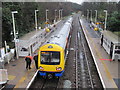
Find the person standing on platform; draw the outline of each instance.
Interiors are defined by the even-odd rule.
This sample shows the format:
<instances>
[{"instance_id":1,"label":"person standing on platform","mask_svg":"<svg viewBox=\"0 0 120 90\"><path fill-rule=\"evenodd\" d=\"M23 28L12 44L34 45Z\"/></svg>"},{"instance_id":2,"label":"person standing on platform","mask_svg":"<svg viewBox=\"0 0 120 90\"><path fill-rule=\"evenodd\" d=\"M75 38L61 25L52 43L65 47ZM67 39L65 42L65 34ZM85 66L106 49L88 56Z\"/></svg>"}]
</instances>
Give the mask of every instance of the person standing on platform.
<instances>
[{"instance_id":1,"label":"person standing on platform","mask_svg":"<svg viewBox=\"0 0 120 90\"><path fill-rule=\"evenodd\" d=\"M27 68L31 69L31 64L33 57L32 59L32 55L31 57L30 54L29 55L25 57L26 65L26 69L29 69Z\"/></svg>"},{"instance_id":2,"label":"person standing on platform","mask_svg":"<svg viewBox=\"0 0 120 90\"><path fill-rule=\"evenodd\" d=\"M38 54L34 55L33 60L34 58L36 69L38 69L38 55L36 55Z\"/></svg>"}]
</instances>

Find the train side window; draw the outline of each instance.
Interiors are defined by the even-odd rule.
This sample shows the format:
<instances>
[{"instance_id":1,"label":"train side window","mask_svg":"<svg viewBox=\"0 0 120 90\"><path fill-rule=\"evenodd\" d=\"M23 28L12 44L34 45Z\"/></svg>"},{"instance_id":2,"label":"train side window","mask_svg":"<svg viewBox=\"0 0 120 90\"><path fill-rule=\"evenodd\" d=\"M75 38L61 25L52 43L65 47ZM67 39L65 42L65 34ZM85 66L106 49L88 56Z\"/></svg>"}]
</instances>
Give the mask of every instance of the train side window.
<instances>
[{"instance_id":1,"label":"train side window","mask_svg":"<svg viewBox=\"0 0 120 90\"><path fill-rule=\"evenodd\" d=\"M115 49L120 49L120 46L115 46Z\"/></svg>"},{"instance_id":2,"label":"train side window","mask_svg":"<svg viewBox=\"0 0 120 90\"><path fill-rule=\"evenodd\" d=\"M120 46L118 46L118 49L120 49Z\"/></svg>"},{"instance_id":3,"label":"train side window","mask_svg":"<svg viewBox=\"0 0 120 90\"><path fill-rule=\"evenodd\" d=\"M21 51L29 51L25 48L22 48Z\"/></svg>"},{"instance_id":4,"label":"train side window","mask_svg":"<svg viewBox=\"0 0 120 90\"><path fill-rule=\"evenodd\" d=\"M120 54L120 50L115 50L115 54Z\"/></svg>"}]
</instances>

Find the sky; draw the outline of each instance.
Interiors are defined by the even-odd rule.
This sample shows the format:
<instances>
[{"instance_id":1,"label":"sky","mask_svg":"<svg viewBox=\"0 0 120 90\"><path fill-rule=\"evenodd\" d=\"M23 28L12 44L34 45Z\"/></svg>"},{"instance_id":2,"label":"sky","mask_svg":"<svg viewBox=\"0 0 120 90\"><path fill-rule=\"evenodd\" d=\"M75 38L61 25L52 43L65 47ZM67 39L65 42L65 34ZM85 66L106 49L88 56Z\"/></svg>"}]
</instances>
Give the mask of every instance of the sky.
<instances>
[{"instance_id":1,"label":"sky","mask_svg":"<svg viewBox=\"0 0 120 90\"><path fill-rule=\"evenodd\" d=\"M16 2L22 2L20 1L29 2L72 2L80 4L82 4L82 2L104 2L108 1L112 2L116 2L120 1L120 0L0 0L0 1L7 2L11 1Z\"/></svg>"},{"instance_id":2,"label":"sky","mask_svg":"<svg viewBox=\"0 0 120 90\"><path fill-rule=\"evenodd\" d=\"M68 0L66 1L74 2L80 4L85 1L83 0Z\"/></svg>"},{"instance_id":3,"label":"sky","mask_svg":"<svg viewBox=\"0 0 120 90\"><path fill-rule=\"evenodd\" d=\"M120 0L66 0L66 1L70 2L68 1L73 2L80 4L82 4L82 2L104 2L108 1L111 2L116 2L120 1Z\"/></svg>"}]
</instances>

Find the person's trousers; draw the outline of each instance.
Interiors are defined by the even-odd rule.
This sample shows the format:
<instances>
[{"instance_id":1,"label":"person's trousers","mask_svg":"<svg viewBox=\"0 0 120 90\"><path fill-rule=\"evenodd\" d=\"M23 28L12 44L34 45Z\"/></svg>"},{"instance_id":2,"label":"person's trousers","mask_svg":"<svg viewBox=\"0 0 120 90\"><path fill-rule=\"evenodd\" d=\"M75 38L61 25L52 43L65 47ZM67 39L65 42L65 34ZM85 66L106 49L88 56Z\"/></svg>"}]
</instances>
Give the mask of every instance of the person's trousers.
<instances>
[{"instance_id":1,"label":"person's trousers","mask_svg":"<svg viewBox=\"0 0 120 90\"><path fill-rule=\"evenodd\" d=\"M30 65L31 67L31 62L27 62L26 60L26 69L29 69L27 68L31 69L31 68Z\"/></svg>"},{"instance_id":2,"label":"person's trousers","mask_svg":"<svg viewBox=\"0 0 120 90\"><path fill-rule=\"evenodd\" d=\"M35 64L37 70L38 68L38 61L35 61Z\"/></svg>"}]
</instances>

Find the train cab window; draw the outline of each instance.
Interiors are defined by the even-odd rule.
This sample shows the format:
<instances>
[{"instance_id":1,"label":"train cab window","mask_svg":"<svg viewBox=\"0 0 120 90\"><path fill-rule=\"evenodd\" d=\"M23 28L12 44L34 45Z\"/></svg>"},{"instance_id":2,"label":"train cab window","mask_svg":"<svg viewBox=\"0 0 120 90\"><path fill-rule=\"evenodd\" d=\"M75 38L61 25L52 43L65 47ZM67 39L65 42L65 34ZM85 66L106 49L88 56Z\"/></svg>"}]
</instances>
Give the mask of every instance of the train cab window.
<instances>
[{"instance_id":1,"label":"train cab window","mask_svg":"<svg viewBox=\"0 0 120 90\"><path fill-rule=\"evenodd\" d=\"M50 51L42 51L41 54L41 64L54 65L59 65L60 63L60 52Z\"/></svg>"}]
</instances>

